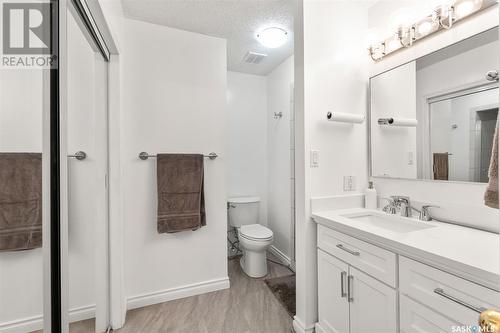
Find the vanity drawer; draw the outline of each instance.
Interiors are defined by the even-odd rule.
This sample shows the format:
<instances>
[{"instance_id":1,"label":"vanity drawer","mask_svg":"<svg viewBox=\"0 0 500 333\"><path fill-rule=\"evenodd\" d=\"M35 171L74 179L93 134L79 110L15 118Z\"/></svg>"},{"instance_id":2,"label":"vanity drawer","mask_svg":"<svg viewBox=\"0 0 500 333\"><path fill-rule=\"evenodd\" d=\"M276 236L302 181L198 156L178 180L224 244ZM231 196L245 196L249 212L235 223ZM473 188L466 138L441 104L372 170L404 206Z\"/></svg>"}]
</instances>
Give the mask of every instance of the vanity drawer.
<instances>
[{"instance_id":1,"label":"vanity drawer","mask_svg":"<svg viewBox=\"0 0 500 333\"><path fill-rule=\"evenodd\" d=\"M396 288L396 254L381 248L320 225L318 225L318 247L324 251L363 271L385 283Z\"/></svg>"},{"instance_id":2,"label":"vanity drawer","mask_svg":"<svg viewBox=\"0 0 500 333\"><path fill-rule=\"evenodd\" d=\"M473 324L477 323L478 318L481 311L488 308L500 308L500 293L490 289L410 259L400 256L399 266L400 282L400 292L408 296L421 303L425 304L436 311L456 321Z\"/></svg>"},{"instance_id":3,"label":"vanity drawer","mask_svg":"<svg viewBox=\"0 0 500 333\"><path fill-rule=\"evenodd\" d=\"M451 320L431 309L401 294L400 299L400 333L433 333L452 332L454 327L473 325L476 323L467 323L460 321Z\"/></svg>"}]
</instances>

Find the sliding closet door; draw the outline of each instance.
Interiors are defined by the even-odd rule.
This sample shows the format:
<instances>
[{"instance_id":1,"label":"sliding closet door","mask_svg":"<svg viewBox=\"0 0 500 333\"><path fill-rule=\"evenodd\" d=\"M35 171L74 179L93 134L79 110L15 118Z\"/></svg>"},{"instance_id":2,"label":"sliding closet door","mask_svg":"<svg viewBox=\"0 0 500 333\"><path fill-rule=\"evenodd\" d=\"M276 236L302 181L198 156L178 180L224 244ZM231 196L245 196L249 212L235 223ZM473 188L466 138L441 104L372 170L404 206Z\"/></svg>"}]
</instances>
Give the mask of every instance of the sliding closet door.
<instances>
[{"instance_id":1,"label":"sliding closet door","mask_svg":"<svg viewBox=\"0 0 500 333\"><path fill-rule=\"evenodd\" d=\"M68 170L68 262L63 262L68 271L68 320L70 324L70 332L102 332L106 330L108 321L108 260L108 228L107 187L106 183L107 165L107 64L76 12L67 16L67 130Z\"/></svg>"},{"instance_id":2,"label":"sliding closet door","mask_svg":"<svg viewBox=\"0 0 500 333\"><path fill-rule=\"evenodd\" d=\"M57 149L51 150L57 141L51 134L51 122L56 119L58 102L57 87L57 60L51 67L49 62L57 51L57 19L57 5L46 2L24 1L0 1L1 30L0 37L2 57L0 68L0 332L42 332L44 326L50 328L51 301L50 297L51 281L50 271L51 259L51 221L51 204L51 199L58 197L58 187L51 188L51 176L57 177L55 170L58 164ZM36 34L31 33L29 26L33 25L35 19L39 27Z\"/></svg>"}]
</instances>

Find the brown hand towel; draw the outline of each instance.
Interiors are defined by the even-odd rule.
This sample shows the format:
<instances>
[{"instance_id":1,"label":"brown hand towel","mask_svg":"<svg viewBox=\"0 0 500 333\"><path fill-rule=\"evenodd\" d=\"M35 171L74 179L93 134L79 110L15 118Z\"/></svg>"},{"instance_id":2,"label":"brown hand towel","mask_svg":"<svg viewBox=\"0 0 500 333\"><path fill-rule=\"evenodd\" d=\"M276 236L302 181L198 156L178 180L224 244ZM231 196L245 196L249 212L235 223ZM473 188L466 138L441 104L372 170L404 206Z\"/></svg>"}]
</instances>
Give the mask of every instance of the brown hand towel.
<instances>
[{"instance_id":1,"label":"brown hand towel","mask_svg":"<svg viewBox=\"0 0 500 333\"><path fill-rule=\"evenodd\" d=\"M204 156L197 154L158 154L157 159L157 180L158 204L157 229L158 233L172 233L182 231L199 229L206 224L204 201Z\"/></svg>"},{"instance_id":2,"label":"brown hand towel","mask_svg":"<svg viewBox=\"0 0 500 333\"><path fill-rule=\"evenodd\" d=\"M449 154L447 153L434 153L433 156L433 164L434 180L448 180L449 176Z\"/></svg>"},{"instance_id":3,"label":"brown hand towel","mask_svg":"<svg viewBox=\"0 0 500 333\"><path fill-rule=\"evenodd\" d=\"M8 251L34 249L42 246L42 157L40 153L0 153L0 251Z\"/></svg>"},{"instance_id":4,"label":"brown hand towel","mask_svg":"<svg viewBox=\"0 0 500 333\"><path fill-rule=\"evenodd\" d=\"M489 182L484 197L486 207L487 206L498 209L499 207L498 169L498 134L498 122L497 120L496 131L495 129L494 139L491 157L489 171Z\"/></svg>"}]
</instances>

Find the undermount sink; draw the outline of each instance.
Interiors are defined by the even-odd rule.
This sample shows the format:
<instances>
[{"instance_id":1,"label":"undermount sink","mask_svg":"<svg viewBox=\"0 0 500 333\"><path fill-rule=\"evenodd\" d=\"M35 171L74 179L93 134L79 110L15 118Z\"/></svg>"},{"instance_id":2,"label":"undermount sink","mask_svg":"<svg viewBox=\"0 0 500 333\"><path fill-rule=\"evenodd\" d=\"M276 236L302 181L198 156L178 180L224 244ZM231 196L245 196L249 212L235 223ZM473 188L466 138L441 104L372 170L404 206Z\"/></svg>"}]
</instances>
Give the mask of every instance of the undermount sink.
<instances>
[{"instance_id":1,"label":"undermount sink","mask_svg":"<svg viewBox=\"0 0 500 333\"><path fill-rule=\"evenodd\" d=\"M427 229L436 227L430 224L416 220L411 219L398 216L390 215L367 213L362 214L352 214L340 215L346 218L352 219L354 223L355 222L366 226L373 227L390 231L398 233L405 233Z\"/></svg>"}]
</instances>

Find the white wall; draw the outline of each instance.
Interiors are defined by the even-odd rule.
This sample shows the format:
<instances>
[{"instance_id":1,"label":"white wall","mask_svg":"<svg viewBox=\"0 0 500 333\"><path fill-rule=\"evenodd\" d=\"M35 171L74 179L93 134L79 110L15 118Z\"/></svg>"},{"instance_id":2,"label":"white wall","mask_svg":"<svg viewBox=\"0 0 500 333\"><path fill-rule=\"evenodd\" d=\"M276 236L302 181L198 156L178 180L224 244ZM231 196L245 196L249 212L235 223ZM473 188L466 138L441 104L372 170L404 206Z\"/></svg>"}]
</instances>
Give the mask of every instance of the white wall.
<instances>
[{"instance_id":1,"label":"white wall","mask_svg":"<svg viewBox=\"0 0 500 333\"><path fill-rule=\"evenodd\" d=\"M122 87L121 144L123 176L124 206L123 214L125 229L125 290L131 307L141 306L191 294L228 287L227 272L226 241L227 220L226 207L227 190L226 181L227 152L226 73L226 44L225 40L137 21L125 19L124 39L122 43ZM175 152L209 153L213 151L220 155L216 160L206 160L205 171L205 190L207 226L196 231L173 234L158 234L156 230L156 159L144 161L137 159L140 151L146 151L151 154Z\"/></svg>"},{"instance_id":2,"label":"white wall","mask_svg":"<svg viewBox=\"0 0 500 333\"><path fill-rule=\"evenodd\" d=\"M498 229L498 211L484 206L483 197L486 184L473 184L384 179L375 178L375 185L379 195L385 197L396 194L410 196L417 203L431 202L439 205L442 209L437 209L432 212L437 218L475 224L482 227ZM419 42L415 46L397 53L377 63L370 62L369 72L373 75L415 59L457 42L463 39L497 26L499 21L498 6L494 6L456 25L453 29L437 34ZM415 1L379 1L369 9L369 20L371 29L386 29L391 14L402 8L407 7L416 12L423 2Z\"/></svg>"},{"instance_id":3,"label":"white wall","mask_svg":"<svg viewBox=\"0 0 500 333\"><path fill-rule=\"evenodd\" d=\"M267 225L268 186L267 179L268 168L267 139L267 125L268 121L267 106L267 77L228 71L227 76L228 81L227 104L228 126L228 197L258 196L261 200L260 205L260 224Z\"/></svg>"},{"instance_id":4,"label":"white wall","mask_svg":"<svg viewBox=\"0 0 500 333\"><path fill-rule=\"evenodd\" d=\"M327 196L343 194L343 176L356 176L356 192L361 192L367 185L367 153L366 124L355 125L327 122L326 117L327 111L334 111L365 115L367 108L367 57L364 43L368 22L366 2L350 1L300 1L296 17L303 18L303 55L301 55L301 42L296 40L296 77L295 81L296 89L295 99L297 128L296 132L298 161L302 161L306 165L296 165L297 193L305 191L305 197L297 196L296 248L297 258L297 314L293 323L297 332L311 331L317 319L317 304L316 247L316 227L310 218L310 197ZM320 151L319 168L309 168L309 153L311 149ZM301 21L295 27L295 34L301 38ZM300 63L302 56L304 61L302 70ZM299 12L303 5L303 15Z\"/></svg>"},{"instance_id":5,"label":"white wall","mask_svg":"<svg viewBox=\"0 0 500 333\"><path fill-rule=\"evenodd\" d=\"M268 98L267 109L267 119L269 119L267 131L268 135L268 184L269 188L268 203L268 225L273 231L274 235L273 246L289 259L293 261L293 250L294 232L293 217L295 213L294 198L295 181L293 173L294 157L294 140L292 128L294 127L293 96L294 66L294 59L292 55L267 76L267 94ZM280 119L274 119L274 112L282 112L284 116Z\"/></svg>"}]
</instances>

